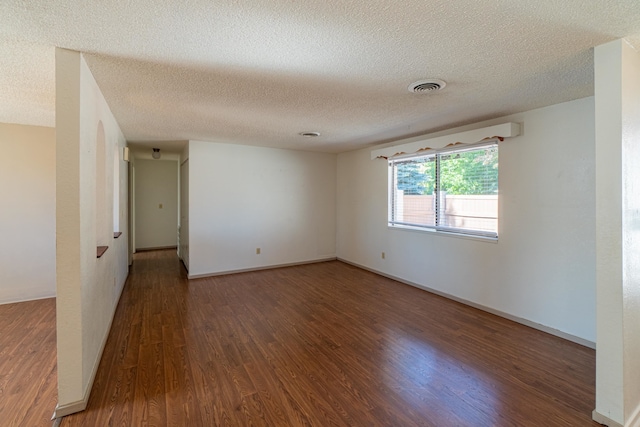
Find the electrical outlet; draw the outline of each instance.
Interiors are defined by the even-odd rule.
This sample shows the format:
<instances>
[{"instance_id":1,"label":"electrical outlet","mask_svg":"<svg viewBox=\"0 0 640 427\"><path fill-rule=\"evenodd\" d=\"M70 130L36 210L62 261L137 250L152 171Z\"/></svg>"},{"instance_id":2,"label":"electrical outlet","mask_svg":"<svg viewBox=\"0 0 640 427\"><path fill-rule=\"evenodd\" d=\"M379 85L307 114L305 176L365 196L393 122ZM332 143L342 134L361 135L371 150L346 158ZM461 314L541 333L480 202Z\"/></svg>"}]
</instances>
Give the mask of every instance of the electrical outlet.
<instances>
[{"instance_id":1,"label":"electrical outlet","mask_svg":"<svg viewBox=\"0 0 640 427\"><path fill-rule=\"evenodd\" d=\"M261 248L256 248L256 253L257 255L261 254Z\"/></svg>"},{"instance_id":2,"label":"electrical outlet","mask_svg":"<svg viewBox=\"0 0 640 427\"><path fill-rule=\"evenodd\" d=\"M381 254L381 258L384 259L385 259L386 255L385 252L382 252Z\"/></svg>"}]
</instances>

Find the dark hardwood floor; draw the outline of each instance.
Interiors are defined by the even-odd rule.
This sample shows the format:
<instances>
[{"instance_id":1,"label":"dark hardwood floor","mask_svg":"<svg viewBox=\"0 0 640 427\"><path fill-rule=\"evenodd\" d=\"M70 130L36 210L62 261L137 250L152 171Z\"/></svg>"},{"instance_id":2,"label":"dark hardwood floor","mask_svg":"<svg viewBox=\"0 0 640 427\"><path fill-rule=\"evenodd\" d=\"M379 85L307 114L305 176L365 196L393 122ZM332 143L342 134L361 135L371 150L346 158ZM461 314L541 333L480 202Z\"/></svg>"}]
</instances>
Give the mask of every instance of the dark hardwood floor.
<instances>
[{"instance_id":1,"label":"dark hardwood floor","mask_svg":"<svg viewBox=\"0 0 640 427\"><path fill-rule=\"evenodd\" d=\"M188 281L174 250L137 253L116 315L86 411L63 418L62 426L448 426L580 426L599 425L591 420L595 391L595 354L592 350L336 261Z\"/></svg>"},{"instance_id":2,"label":"dark hardwood floor","mask_svg":"<svg viewBox=\"0 0 640 427\"><path fill-rule=\"evenodd\" d=\"M55 299L51 298L42 300L0 305L0 426L24 426L35 427L52 425L51 418L57 402L56 334Z\"/></svg>"}]
</instances>

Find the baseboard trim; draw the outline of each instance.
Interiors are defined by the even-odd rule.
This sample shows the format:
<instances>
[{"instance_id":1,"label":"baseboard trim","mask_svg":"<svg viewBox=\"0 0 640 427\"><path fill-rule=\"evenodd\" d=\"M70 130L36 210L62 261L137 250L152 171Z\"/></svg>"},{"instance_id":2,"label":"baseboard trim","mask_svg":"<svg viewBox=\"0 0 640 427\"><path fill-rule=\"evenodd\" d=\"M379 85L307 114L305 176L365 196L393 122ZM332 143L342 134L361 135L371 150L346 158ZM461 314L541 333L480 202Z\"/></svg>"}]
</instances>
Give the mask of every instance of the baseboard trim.
<instances>
[{"instance_id":1,"label":"baseboard trim","mask_svg":"<svg viewBox=\"0 0 640 427\"><path fill-rule=\"evenodd\" d=\"M593 410L592 415L592 419L597 422L606 426L611 427L624 427L623 425L599 413L595 410ZM626 424L629 426L633 426L633 424Z\"/></svg>"},{"instance_id":2,"label":"baseboard trim","mask_svg":"<svg viewBox=\"0 0 640 427\"><path fill-rule=\"evenodd\" d=\"M39 296L30 297L24 298L0 300L0 305L11 304L25 302L34 301L52 298L56 298L56 294L55 292L52 294L50 294Z\"/></svg>"},{"instance_id":3,"label":"baseboard trim","mask_svg":"<svg viewBox=\"0 0 640 427\"><path fill-rule=\"evenodd\" d=\"M57 405L52 416L52 421L70 415L74 413L83 411L86 408L88 400L88 396L82 398L82 400L68 404L62 405Z\"/></svg>"},{"instance_id":4,"label":"baseboard trim","mask_svg":"<svg viewBox=\"0 0 640 427\"><path fill-rule=\"evenodd\" d=\"M337 260L391 279L426 291L466 305L507 319L515 322L567 340L592 349L596 348L596 343L564 332L544 325L485 306L447 293L436 290L424 285L409 281L393 275L338 257Z\"/></svg>"},{"instance_id":5,"label":"baseboard trim","mask_svg":"<svg viewBox=\"0 0 640 427\"><path fill-rule=\"evenodd\" d=\"M81 400L63 405L57 405L52 416L52 421L86 409L90 395L100 362L110 333L117 308L128 278L129 273L127 270L127 274L124 279L124 284L121 288L116 302L114 305L112 315L104 336L96 359L94 363L89 381Z\"/></svg>"},{"instance_id":6,"label":"baseboard trim","mask_svg":"<svg viewBox=\"0 0 640 427\"><path fill-rule=\"evenodd\" d=\"M179 247L175 246L161 246L159 247L154 247L136 248L134 252L134 253L141 252L159 250L177 249Z\"/></svg>"},{"instance_id":7,"label":"baseboard trim","mask_svg":"<svg viewBox=\"0 0 640 427\"><path fill-rule=\"evenodd\" d=\"M630 417L626 424L627 427L639 427L640 425L640 405L638 405Z\"/></svg>"},{"instance_id":8,"label":"baseboard trim","mask_svg":"<svg viewBox=\"0 0 640 427\"><path fill-rule=\"evenodd\" d=\"M279 264L242 269L221 271L222 272L216 272L200 274L193 274L195 275L188 274L188 279L194 279L210 277L233 274L256 271L287 267L331 261L335 261L337 259L334 255L333 257L322 258L290 263Z\"/></svg>"}]
</instances>

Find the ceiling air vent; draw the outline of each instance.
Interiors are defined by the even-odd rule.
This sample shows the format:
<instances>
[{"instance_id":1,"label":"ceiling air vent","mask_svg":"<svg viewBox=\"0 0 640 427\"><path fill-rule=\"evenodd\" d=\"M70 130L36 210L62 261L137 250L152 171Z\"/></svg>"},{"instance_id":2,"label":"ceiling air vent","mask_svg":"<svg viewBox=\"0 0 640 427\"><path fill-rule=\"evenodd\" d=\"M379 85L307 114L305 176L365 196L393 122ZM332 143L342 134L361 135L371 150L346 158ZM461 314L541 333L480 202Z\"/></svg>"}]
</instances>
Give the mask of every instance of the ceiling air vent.
<instances>
[{"instance_id":1,"label":"ceiling air vent","mask_svg":"<svg viewBox=\"0 0 640 427\"><path fill-rule=\"evenodd\" d=\"M423 80L412 83L408 88L409 92L418 93L434 92L440 90L446 86L446 84L444 81L437 79L431 79L427 80Z\"/></svg>"}]
</instances>

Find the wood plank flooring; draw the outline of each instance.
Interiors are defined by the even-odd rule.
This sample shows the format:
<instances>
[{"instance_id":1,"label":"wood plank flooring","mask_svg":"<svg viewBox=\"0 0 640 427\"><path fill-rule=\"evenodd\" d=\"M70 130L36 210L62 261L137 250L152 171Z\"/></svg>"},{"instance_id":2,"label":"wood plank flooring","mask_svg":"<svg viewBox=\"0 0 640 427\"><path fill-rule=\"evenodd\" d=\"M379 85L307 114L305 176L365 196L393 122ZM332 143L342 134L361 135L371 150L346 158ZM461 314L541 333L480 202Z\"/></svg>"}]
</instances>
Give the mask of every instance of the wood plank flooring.
<instances>
[{"instance_id":1,"label":"wood plank flooring","mask_svg":"<svg viewBox=\"0 0 640 427\"><path fill-rule=\"evenodd\" d=\"M61 426L547 426L578 426L599 425L591 421L595 392L595 351L336 261L188 281L174 250L137 253L115 319L86 411L63 418Z\"/></svg>"},{"instance_id":2,"label":"wood plank flooring","mask_svg":"<svg viewBox=\"0 0 640 427\"><path fill-rule=\"evenodd\" d=\"M57 402L56 334L55 298L0 305L0 426L24 426L35 427L52 425L51 418Z\"/></svg>"}]
</instances>

